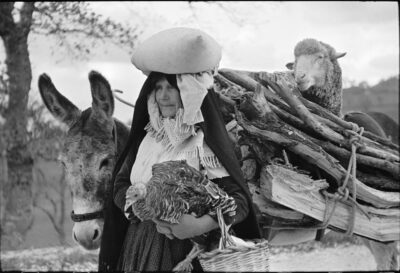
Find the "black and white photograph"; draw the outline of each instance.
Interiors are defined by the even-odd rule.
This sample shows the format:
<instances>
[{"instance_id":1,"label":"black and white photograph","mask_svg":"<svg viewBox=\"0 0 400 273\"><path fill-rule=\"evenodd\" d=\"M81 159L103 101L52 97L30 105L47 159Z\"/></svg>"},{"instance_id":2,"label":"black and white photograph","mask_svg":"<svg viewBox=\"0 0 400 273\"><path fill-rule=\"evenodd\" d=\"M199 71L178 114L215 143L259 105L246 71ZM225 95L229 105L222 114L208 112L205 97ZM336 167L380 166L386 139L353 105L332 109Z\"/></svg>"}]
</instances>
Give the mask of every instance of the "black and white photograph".
<instances>
[{"instance_id":1,"label":"black and white photograph","mask_svg":"<svg viewBox=\"0 0 400 273\"><path fill-rule=\"evenodd\" d=\"M44 1L34 2L0 2L0 271L77 272L320 272L400 271L400 262L399 43L399 5L396 1Z\"/></svg>"}]
</instances>

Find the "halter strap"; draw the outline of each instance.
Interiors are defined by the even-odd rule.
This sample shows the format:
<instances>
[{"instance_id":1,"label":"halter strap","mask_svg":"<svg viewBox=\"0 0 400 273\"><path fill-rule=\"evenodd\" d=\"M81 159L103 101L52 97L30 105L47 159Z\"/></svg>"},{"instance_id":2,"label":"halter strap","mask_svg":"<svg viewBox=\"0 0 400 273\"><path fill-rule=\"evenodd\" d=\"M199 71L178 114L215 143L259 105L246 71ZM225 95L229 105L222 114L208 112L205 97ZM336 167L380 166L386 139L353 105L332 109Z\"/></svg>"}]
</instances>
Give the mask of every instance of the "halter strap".
<instances>
[{"instance_id":1,"label":"halter strap","mask_svg":"<svg viewBox=\"0 0 400 273\"><path fill-rule=\"evenodd\" d=\"M97 219L104 218L104 209L102 210L90 213L79 214L75 214L73 210L71 212L71 218L73 222L79 222L91 220Z\"/></svg>"}]
</instances>

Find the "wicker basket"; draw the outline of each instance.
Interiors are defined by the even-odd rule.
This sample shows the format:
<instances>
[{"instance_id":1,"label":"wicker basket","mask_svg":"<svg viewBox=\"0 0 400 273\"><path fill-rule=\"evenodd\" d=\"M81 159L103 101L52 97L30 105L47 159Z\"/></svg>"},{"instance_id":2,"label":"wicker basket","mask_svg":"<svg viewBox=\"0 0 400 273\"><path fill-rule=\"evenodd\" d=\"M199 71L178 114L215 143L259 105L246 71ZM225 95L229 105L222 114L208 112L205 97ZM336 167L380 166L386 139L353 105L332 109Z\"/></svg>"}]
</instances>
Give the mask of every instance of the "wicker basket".
<instances>
[{"instance_id":1,"label":"wicker basket","mask_svg":"<svg viewBox=\"0 0 400 273\"><path fill-rule=\"evenodd\" d=\"M223 220L222 213L218 210L218 220L222 235L221 238L220 247L212 251L199 254L198 258L204 271L232 271L236 272L241 271L260 271L265 272L269 270L269 254L268 241L263 239L255 240L250 241L255 243L254 246L238 246L236 245L226 246L226 242L232 240L231 236L228 232L228 228Z\"/></svg>"}]
</instances>

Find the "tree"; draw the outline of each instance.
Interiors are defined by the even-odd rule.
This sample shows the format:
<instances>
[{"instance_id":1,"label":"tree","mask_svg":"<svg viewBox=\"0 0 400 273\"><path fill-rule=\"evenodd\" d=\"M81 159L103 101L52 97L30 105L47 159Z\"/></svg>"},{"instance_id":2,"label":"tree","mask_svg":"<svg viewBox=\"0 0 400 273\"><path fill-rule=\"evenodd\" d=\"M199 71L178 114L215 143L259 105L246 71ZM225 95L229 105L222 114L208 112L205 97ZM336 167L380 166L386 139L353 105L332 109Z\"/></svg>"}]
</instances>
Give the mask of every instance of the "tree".
<instances>
[{"instance_id":1,"label":"tree","mask_svg":"<svg viewBox=\"0 0 400 273\"><path fill-rule=\"evenodd\" d=\"M55 164L60 153L66 132L64 127L56 125L51 119L46 121L45 114L45 106L35 101L28 108L28 120L29 124L28 129L28 148L33 158L34 163L33 170L33 183L32 187L33 199L33 205L46 214L58 236L59 240L62 245L66 244L65 222L66 204L66 196L69 192L65 180L65 170L59 164ZM43 162L47 166L52 166L51 169L54 174L50 176L43 172Z\"/></svg>"},{"instance_id":2,"label":"tree","mask_svg":"<svg viewBox=\"0 0 400 273\"><path fill-rule=\"evenodd\" d=\"M7 102L2 106L0 112L5 121L2 130L2 134L0 142L0 152L7 161L7 179L2 178L1 192L5 208L1 221L2 225L1 235L6 237L9 230L15 230L23 239L33 220L33 201L32 186L33 176L32 172L33 164L33 159L28 146L29 139L27 129L28 121L27 109L29 93L32 79L32 74L28 40L31 33L55 37L58 42L57 46L65 48L76 57L81 57L86 54L90 53L90 49L99 42L110 41L127 47L132 50L139 34L137 28L128 27L90 11L86 2L0 2L0 36L3 42L5 53L6 80L4 89L7 96Z\"/></svg>"}]
</instances>

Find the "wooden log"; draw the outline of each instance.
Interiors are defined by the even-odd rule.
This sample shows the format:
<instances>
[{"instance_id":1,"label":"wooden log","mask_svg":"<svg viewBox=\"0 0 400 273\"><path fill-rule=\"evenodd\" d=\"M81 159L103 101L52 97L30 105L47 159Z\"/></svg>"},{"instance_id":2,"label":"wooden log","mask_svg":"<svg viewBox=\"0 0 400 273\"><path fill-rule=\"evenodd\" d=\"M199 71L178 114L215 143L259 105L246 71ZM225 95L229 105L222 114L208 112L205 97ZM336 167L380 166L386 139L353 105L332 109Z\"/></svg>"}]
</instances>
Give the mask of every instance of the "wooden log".
<instances>
[{"instance_id":1,"label":"wooden log","mask_svg":"<svg viewBox=\"0 0 400 273\"><path fill-rule=\"evenodd\" d=\"M340 133L344 133L344 129L339 130L338 125L334 125L332 121L323 118L317 115L312 115L308 111L295 96L286 90L283 90L276 85L274 85L274 89L279 89L284 96L288 97L292 105L298 105L303 116L315 131L323 135L324 137L335 141L340 147L344 147L351 151L351 145L347 138L343 137ZM380 144L370 140L364 137L360 137L360 140L366 144L359 148L358 152L368 155L372 158L376 157L381 159L378 169L381 165L385 171L389 169L397 180L399 176L398 168L384 162L381 162L386 160L393 161L398 161L399 158L397 149L395 152L392 148L385 147ZM233 81L243 85L247 88L257 88L257 82L248 76L252 73L225 69L220 73L228 77ZM279 105L279 107L275 107L276 110L284 108L284 110L293 114L293 111L284 106L277 97L270 94L264 87L263 90L264 94L270 103L272 100L274 104ZM325 125L319 121L325 121L328 126L323 126Z\"/></svg>"},{"instance_id":2,"label":"wooden log","mask_svg":"<svg viewBox=\"0 0 400 273\"><path fill-rule=\"evenodd\" d=\"M284 81L280 81L278 86L274 88L285 100L289 104L295 109L301 118L305 123L327 139L347 148L350 150L351 149L351 145L348 140L344 137L318 121L310 112L299 99L299 98L290 91L287 85ZM399 161L400 159L398 154L399 153L395 154L390 151L386 151L385 149L379 149L379 147L373 146L362 145L359 150L360 153L364 153L368 155L386 160L395 161ZM271 81L269 84L272 85Z\"/></svg>"},{"instance_id":3,"label":"wooden log","mask_svg":"<svg viewBox=\"0 0 400 273\"><path fill-rule=\"evenodd\" d=\"M370 156L357 153L356 156L357 163L367 166L370 166L374 168L378 168L387 172L392 175L392 176L396 182L400 183L399 178L400 168L399 163L390 162L390 161L377 158ZM310 138L312 141L320 146L326 151L336 156L336 158L345 159L350 159L351 155L351 152L345 149L339 147L328 142Z\"/></svg>"},{"instance_id":4,"label":"wooden log","mask_svg":"<svg viewBox=\"0 0 400 273\"><path fill-rule=\"evenodd\" d=\"M346 176L346 170L340 165L338 161L327 153L319 146L313 143L303 136L303 134L297 130L282 122L277 124L261 122L257 122L257 123L246 121L240 113L237 115L239 124L248 132L256 137L277 143L300 156L310 163L317 166L329 174L338 182L339 187ZM381 192L365 185L357 179L353 179L357 189L358 198L379 208L387 208L400 206L400 197L398 193L393 192ZM353 188L351 184L347 186L352 190Z\"/></svg>"},{"instance_id":5,"label":"wooden log","mask_svg":"<svg viewBox=\"0 0 400 273\"><path fill-rule=\"evenodd\" d=\"M317 119L328 121L328 120L343 128L341 131L346 130L352 130L355 124L348 122L337 116L320 106L302 97L300 92L295 87L294 79L291 72L276 72L272 73L264 72L258 72L244 71L229 69L220 69L219 71L223 78L227 79L226 81L245 88L247 90L251 91L255 89L257 83L261 83L266 87L268 87L268 82L272 82L276 83L280 80L283 80L295 94L299 95L298 97L303 104L314 114L315 114ZM365 131L363 135L362 140L367 142L374 147L378 149L383 149L388 148L398 156L399 146L387 139L382 138L372 133ZM293 112L287 109L286 103L282 103L282 102L277 95L270 92L267 88L263 90L269 102L271 102L284 110L293 114ZM381 145L376 145L375 143L379 143Z\"/></svg>"},{"instance_id":6,"label":"wooden log","mask_svg":"<svg viewBox=\"0 0 400 273\"><path fill-rule=\"evenodd\" d=\"M243 73L241 73L241 71L229 69L219 69L218 71L223 77L236 84L244 88L249 91L250 91L254 90L257 84L257 81L256 81L247 75Z\"/></svg>"},{"instance_id":7,"label":"wooden log","mask_svg":"<svg viewBox=\"0 0 400 273\"><path fill-rule=\"evenodd\" d=\"M329 120L334 123L346 130L353 130L354 126L358 126L352 122L348 122L344 120L340 117L335 115L329 111L317 104L306 99L302 96L300 91L297 89L292 73L280 72L269 73L267 72L258 72L256 73L246 73L251 77L258 82L264 85L269 82L278 83L278 81L284 81L288 86L291 92L296 94L301 102L313 113L320 117L324 120ZM391 149L394 151L399 151L399 146L389 140L376 135L370 132L365 131L363 135L370 140L371 140ZM243 70L241 73L246 74Z\"/></svg>"},{"instance_id":8,"label":"wooden log","mask_svg":"<svg viewBox=\"0 0 400 273\"><path fill-rule=\"evenodd\" d=\"M294 77L293 71L282 71L270 73L264 71L258 72L238 70L231 70L236 71L240 75L249 77L262 84L266 81L271 81L278 84L278 81L284 81L288 86L291 91L296 94L301 94L301 92L297 89ZM301 101L311 112L320 116L335 123L341 127L348 130L352 130L355 124L348 122L344 120L340 117L335 115L329 111L317 104L306 99L302 95L298 96ZM389 140L390 139L383 138L365 130L364 136L387 147L389 147L395 151L399 151L399 146ZM227 69L223 69L225 74Z\"/></svg>"},{"instance_id":9,"label":"wooden log","mask_svg":"<svg viewBox=\"0 0 400 273\"><path fill-rule=\"evenodd\" d=\"M304 136L302 132L281 121L275 116L270 107L267 105L264 108L269 110L262 112L265 116L260 116L256 119L252 121L248 121L241 112L237 111L236 116L239 125L249 133L259 138L277 143L302 157L309 162L319 167L332 176L337 181L338 186L342 184L347 174L345 169L340 165L338 161L326 152L318 145L314 143ZM379 208L395 207L400 205L400 196L396 193L381 192L365 185L354 177L354 181L358 194L359 198ZM258 94L255 95L260 98L257 104L268 104L267 100ZM353 186L349 183L348 188L353 191ZM261 90L255 89L259 92Z\"/></svg>"},{"instance_id":10,"label":"wooden log","mask_svg":"<svg viewBox=\"0 0 400 273\"><path fill-rule=\"evenodd\" d=\"M340 186L346 175L346 170L339 164L337 160L327 153L318 145L311 141L307 141L309 138L302 132L282 122L277 121L275 115L267 114L262 118L259 117L264 111L254 110L253 113L259 120L255 122L247 122L238 114L235 115L239 123L246 131L260 139L260 142L267 141L275 143L286 148L299 155L312 164L317 166L332 176ZM378 191L365 185L360 181L355 178L355 182L359 194L359 198L377 207L389 207L398 206L400 198L397 193L390 193ZM247 88L252 88L257 86L257 82L247 76L239 75L235 72L231 71L226 71L222 76L228 76L233 82L241 84ZM266 100L261 101L261 96L255 95L260 100L259 104L268 104ZM398 176L398 163L395 167L394 174ZM265 113L272 113L270 108ZM251 103L252 99L247 99L247 102ZM261 108L258 105L255 109ZM265 105L267 110L269 105ZM248 110L252 107L246 107ZM352 189L351 185L348 186Z\"/></svg>"},{"instance_id":11,"label":"wooden log","mask_svg":"<svg viewBox=\"0 0 400 273\"><path fill-rule=\"evenodd\" d=\"M304 214L298 212L289 208L283 206L279 204L275 203L268 199L261 193L260 188L249 182L249 189L252 195L253 202L259 209L263 217L270 218L276 218L284 221L291 220L295 220L300 221L304 218Z\"/></svg>"},{"instance_id":12,"label":"wooden log","mask_svg":"<svg viewBox=\"0 0 400 273\"><path fill-rule=\"evenodd\" d=\"M268 199L299 212L307 215L322 222L325 220L326 201L320 190L327 187L327 183L323 181L315 181L305 175L277 165L267 165L262 169L260 179L260 189L263 195ZM360 211L356 209L354 225L354 233L365 237L384 242L398 240L400 236L400 211L398 208L390 209L378 209L361 205L361 206L368 214L370 219ZM351 208L345 203L338 201L333 214L329 222L329 226L345 231L349 228L351 213ZM328 209L332 209L333 205L328 202Z\"/></svg>"},{"instance_id":13,"label":"wooden log","mask_svg":"<svg viewBox=\"0 0 400 273\"><path fill-rule=\"evenodd\" d=\"M324 141L311 136L307 131L302 128L304 126L304 122L300 119L292 115L273 105L269 105L273 111L273 112L277 114L279 118L296 128L300 130L303 129L304 134L305 137L322 147L326 151L333 155L337 158L350 160L351 152L332 143L328 141ZM357 162L360 164L383 170L391 174L395 180L393 183L387 184L391 187L386 190L395 189L399 188L395 185L400 185L400 182L398 178L400 171L400 165L389 161L373 157L364 155L358 153L356 154Z\"/></svg>"},{"instance_id":14,"label":"wooden log","mask_svg":"<svg viewBox=\"0 0 400 273\"><path fill-rule=\"evenodd\" d=\"M363 171L357 170L356 175L359 180L366 185L367 185L378 190L385 191L391 191L400 192L400 181L387 176L378 170L374 169L369 169L367 173L367 171ZM376 173L371 173L371 171L375 172Z\"/></svg>"},{"instance_id":15,"label":"wooden log","mask_svg":"<svg viewBox=\"0 0 400 273\"><path fill-rule=\"evenodd\" d=\"M259 165L263 165L272 163L275 158L282 148L277 144L273 142L265 141L266 140L261 141L257 138L248 133L243 129L240 133L241 136L239 140L240 145L248 145L251 152Z\"/></svg>"},{"instance_id":16,"label":"wooden log","mask_svg":"<svg viewBox=\"0 0 400 273\"><path fill-rule=\"evenodd\" d=\"M302 97L300 97L300 99L304 105L305 105L314 113L319 115L323 118L331 121L344 128L344 129L351 130L353 129L354 123L345 121L345 120L333 114L321 106ZM368 131L364 131L363 136L371 140L391 149L395 151L399 151L399 146L388 139L380 137L373 133Z\"/></svg>"}]
</instances>

